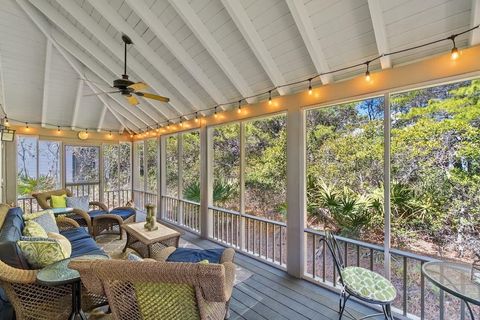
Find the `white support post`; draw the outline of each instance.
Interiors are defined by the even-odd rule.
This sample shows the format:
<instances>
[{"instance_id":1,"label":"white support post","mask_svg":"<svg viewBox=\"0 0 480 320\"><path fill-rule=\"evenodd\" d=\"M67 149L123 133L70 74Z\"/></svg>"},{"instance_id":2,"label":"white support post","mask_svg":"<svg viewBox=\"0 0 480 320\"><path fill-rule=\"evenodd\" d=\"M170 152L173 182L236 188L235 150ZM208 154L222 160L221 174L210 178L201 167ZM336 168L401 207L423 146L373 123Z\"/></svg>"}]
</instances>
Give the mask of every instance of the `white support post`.
<instances>
[{"instance_id":1,"label":"white support post","mask_svg":"<svg viewBox=\"0 0 480 320\"><path fill-rule=\"evenodd\" d=\"M179 210L178 222L181 226L182 225L184 224L184 220L183 203L181 200L183 199L183 160L182 162L183 156L183 134L178 132L177 137L177 152L178 156L177 158L178 164L177 162L178 170L178 182L177 197L179 201L179 206L178 210Z\"/></svg>"},{"instance_id":2,"label":"white support post","mask_svg":"<svg viewBox=\"0 0 480 320\"><path fill-rule=\"evenodd\" d=\"M391 276L391 256L390 252L391 242L391 222L390 189L391 189L390 185L391 179L390 175L391 163L391 151L390 147L391 139L391 121L390 98L389 93L385 93L384 98L384 261L385 275L388 280Z\"/></svg>"},{"instance_id":3,"label":"white support post","mask_svg":"<svg viewBox=\"0 0 480 320\"><path fill-rule=\"evenodd\" d=\"M213 136L212 131L208 129L203 122L200 131L200 168L201 166L200 179L200 227L201 237L207 239L213 237L213 216L208 207L213 203L213 197L212 193L213 185Z\"/></svg>"},{"instance_id":4,"label":"white support post","mask_svg":"<svg viewBox=\"0 0 480 320\"><path fill-rule=\"evenodd\" d=\"M155 204L157 207L157 214L156 212L157 219L161 217L162 213L161 207L162 184L161 173L162 175L161 166L161 137L157 137L156 140L156 160L157 172L156 176L157 186L157 200Z\"/></svg>"},{"instance_id":5,"label":"white support post","mask_svg":"<svg viewBox=\"0 0 480 320\"><path fill-rule=\"evenodd\" d=\"M305 261L306 253L305 238L304 231L305 227L306 203L305 172L305 130L304 111L294 107L289 107L287 115L287 201L288 205L287 220L287 271L290 275L300 278L304 276Z\"/></svg>"},{"instance_id":6,"label":"white support post","mask_svg":"<svg viewBox=\"0 0 480 320\"><path fill-rule=\"evenodd\" d=\"M243 252L246 248L246 244L245 223L246 225L245 216L245 173L244 175L245 169L245 122L241 122L240 125L240 187L240 244L240 248Z\"/></svg>"},{"instance_id":7,"label":"white support post","mask_svg":"<svg viewBox=\"0 0 480 320\"><path fill-rule=\"evenodd\" d=\"M104 201L104 159L104 145L102 142L99 147L99 200L102 204Z\"/></svg>"},{"instance_id":8,"label":"white support post","mask_svg":"<svg viewBox=\"0 0 480 320\"><path fill-rule=\"evenodd\" d=\"M163 220L165 219L165 207L164 202L163 195L166 194L166 137L161 135L160 140L160 168L159 173L160 177L159 192L159 201L160 215L160 219Z\"/></svg>"}]
</instances>

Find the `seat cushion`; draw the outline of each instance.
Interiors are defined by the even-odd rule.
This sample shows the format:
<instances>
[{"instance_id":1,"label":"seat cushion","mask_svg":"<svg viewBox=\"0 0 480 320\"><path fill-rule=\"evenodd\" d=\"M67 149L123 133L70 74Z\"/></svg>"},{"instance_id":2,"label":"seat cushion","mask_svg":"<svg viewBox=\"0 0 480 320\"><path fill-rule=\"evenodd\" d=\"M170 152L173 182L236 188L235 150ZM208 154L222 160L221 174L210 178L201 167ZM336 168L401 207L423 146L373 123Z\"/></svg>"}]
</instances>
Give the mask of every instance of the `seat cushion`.
<instances>
[{"instance_id":1,"label":"seat cushion","mask_svg":"<svg viewBox=\"0 0 480 320\"><path fill-rule=\"evenodd\" d=\"M171 262L181 262L198 263L207 259L209 263L219 263L222 255L225 249L201 249L181 248L177 248L167 259L166 261Z\"/></svg>"},{"instance_id":2,"label":"seat cushion","mask_svg":"<svg viewBox=\"0 0 480 320\"><path fill-rule=\"evenodd\" d=\"M392 302L396 296L396 290L390 281L377 273L364 268L351 266L352 267L346 267L342 272L342 278L347 289L356 295L366 299L383 303Z\"/></svg>"},{"instance_id":3,"label":"seat cushion","mask_svg":"<svg viewBox=\"0 0 480 320\"><path fill-rule=\"evenodd\" d=\"M72 247L71 257L77 257L85 255L103 255L107 256L107 254L98 246L94 240L88 233L84 228L69 229L71 230L62 231L61 234L67 238L70 242Z\"/></svg>"},{"instance_id":4,"label":"seat cushion","mask_svg":"<svg viewBox=\"0 0 480 320\"><path fill-rule=\"evenodd\" d=\"M92 210L88 212L89 215L92 219L98 216L103 214L107 214L108 212L104 210L100 210L96 209L97 210Z\"/></svg>"},{"instance_id":5,"label":"seat cushion","mask_svg":"<svg viewBox=\"0 0 480 320\"><path fill-rule=\"evenodd\" d=\"M119 216L124 220L125 220L136 214L136 210L133 208L115 208L110 211L110 214L115 214Z\"/></svg>"},{"instance_id":6,"label":"seat cushion","mask_svg":"<svg viewBox=\"0 0 480 320\"><path fill-rule=\"evenodd\" d=\"M29 269L28 264L20 249L17 244L17 242L22 236L22 232L24 227L23 210L17 207L9 210L6 216L2 227L0 230L0 260L13 267L23 269Z\"/></svg>"}]
</instances>

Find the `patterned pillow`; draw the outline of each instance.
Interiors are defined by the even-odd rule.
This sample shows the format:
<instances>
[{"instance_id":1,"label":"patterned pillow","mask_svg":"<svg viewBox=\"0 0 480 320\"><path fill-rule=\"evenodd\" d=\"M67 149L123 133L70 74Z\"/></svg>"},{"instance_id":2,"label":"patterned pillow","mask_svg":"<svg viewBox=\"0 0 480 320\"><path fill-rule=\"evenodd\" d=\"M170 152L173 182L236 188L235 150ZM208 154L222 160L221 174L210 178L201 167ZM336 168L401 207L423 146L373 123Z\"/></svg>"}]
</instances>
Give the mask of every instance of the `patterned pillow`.
<instances>
[{"instance_id":1,"label":"patterned pillow","mask_svg":"<svg viewBox=\"0 0 480 320\"><path fill-rule=\"evenodd\" d=\"M59 233L59 231L58 227L56 223L55 217L52 210L46 210L38 212L29 214L25 214L23 217L25 221L33 220L34 221L41 225L46 232L50 232Z\"/></svg>"},{"instance_id":2,"label":"patterned pillow","mask_svg":"<svg viewBox=\"0 0 480 320\"><path fill-rule=\"evenodd\" d=\"M38 223L32 220L30 220L25 222L25 226L22 232L23 236L29 237L42 238L46 238L48 237L47 233L42 226Z\"/></svg>"},{"instance_id":3,"label":"patterned pillow","mask_svg":"<svg viewBox=\"0 0 480 320\"><path fill-rule=\"evenodd\" d=\"M30 266L35 269L39 269L56 262L65 259L70 256L67 256L58 240L47 238L34 238L22 237L17 243L23 255L26 259Z\"/></svg>"},{"instance_id":4,"label":"patterned pillow","mask_svg":"<svg viewBox=\"0 0 480 320\"><path fill-rule=\"evenodd\" d=\"M83 210L83 211L88 212L89 210L89 197L87 196L80 196L78 197L67 197L66 199L66 203L67 207Z\"/></svg>"},{"instance_id":5,"label":"patterned pillow","mask_svg":"<svg viewBox=\"0 0 480 320\"><path fill-rule=\"evenodd\" d=\"M54 208L63 208L67 207L66 203L66 199L67 195L65 194L59 196L53 195L51 195L51 207Z\"/></svg>"},{"instance_id":6,"label":"patterned pillow","mask_svg":"<svg viewBox=\"0 0 480 320\"><path fill-rule=\"evenodd\" d=\"M66 257L70 257L72 252L72 247L70 242L66 237L61 234L57 233L56 233L51 232L47 233L49 239L52 239L58 241L58 242L61 247L62 251Z\"/></svg>"}]
</instances>

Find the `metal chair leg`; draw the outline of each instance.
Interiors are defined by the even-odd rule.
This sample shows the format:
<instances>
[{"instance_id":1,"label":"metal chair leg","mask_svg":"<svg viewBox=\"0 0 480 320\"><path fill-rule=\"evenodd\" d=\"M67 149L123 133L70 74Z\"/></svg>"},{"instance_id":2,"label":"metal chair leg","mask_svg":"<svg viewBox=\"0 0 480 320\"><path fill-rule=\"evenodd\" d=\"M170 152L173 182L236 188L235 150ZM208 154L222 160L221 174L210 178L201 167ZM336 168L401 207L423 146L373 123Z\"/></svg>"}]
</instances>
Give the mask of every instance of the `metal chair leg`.
<instances>
[{"instance_id":1,"label":"metal chair leg","mask_svg":"<svg viewBox=\"0 0 480 320\"><path fill-rule=\"evenodd\" d=\"M392 305L388 304L384 306L382 306L383 312L384 310L385 319L390 320L394 320L392 315L391 306Z\"/></svg>"},{"instance_id":2,"label":"metal chair leg","mask_svg":"<svg viewBox=\"0 0 480 320\"><path fill-rule=\"evenodd\" d=\"M340 313L339 318L339 320L341 320L344 312L345 310L346 304L350 296L351 295L347 295L344 291L343 296L343 305L341 305Z\"/></svg>"}]
</instances>

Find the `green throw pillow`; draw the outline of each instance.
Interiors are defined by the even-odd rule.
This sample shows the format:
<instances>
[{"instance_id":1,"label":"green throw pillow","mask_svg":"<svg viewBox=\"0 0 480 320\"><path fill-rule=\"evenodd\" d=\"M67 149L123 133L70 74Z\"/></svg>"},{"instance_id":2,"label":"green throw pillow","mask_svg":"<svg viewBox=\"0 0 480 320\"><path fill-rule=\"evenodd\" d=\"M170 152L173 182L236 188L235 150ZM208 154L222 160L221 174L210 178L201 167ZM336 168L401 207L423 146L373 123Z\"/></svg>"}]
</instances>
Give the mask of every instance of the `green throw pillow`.
<instances>
[{"instance_id":1,"label":"green throw pillow","mask_svg":"<svg viewBox=\"0 0 480 320\"><path fill-rule=\"evenodd\" d=\"M32 238L22 237L17 243L24 256L31 267L35 269L39 269L56 262L65 259L69 257L63 249L59 241L54 239L44 238Z\"/></svg>"},{"instance_id":2,"label":"green throw pillow","mask_svg":"<svg viewBox=\"0 0 480 320\"><path fill-rule=\"evenodd\" d=\"M66 194L60 195L62 196L51 195L51 207L54 208L65 208L67 207L66 200L67 195Z\"/></svg>"},{"instance_id":3,"label":"green throw pillow","mask_svg":"<svg viewBox=\"0 0 480 320\"><path fill-rule=\"evenodd\" d=\"M25 221L25 226L23 230L23 236L27 237L44 238L48 238L47 232L45 230L40 224L32 220L28 220L30 221Z\"/></svg>"}]
</instances>

